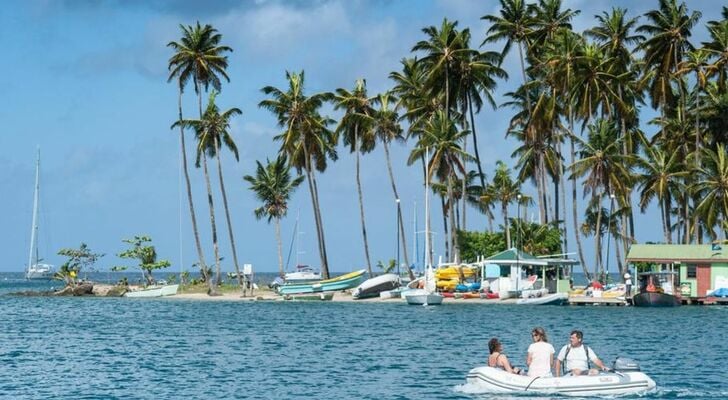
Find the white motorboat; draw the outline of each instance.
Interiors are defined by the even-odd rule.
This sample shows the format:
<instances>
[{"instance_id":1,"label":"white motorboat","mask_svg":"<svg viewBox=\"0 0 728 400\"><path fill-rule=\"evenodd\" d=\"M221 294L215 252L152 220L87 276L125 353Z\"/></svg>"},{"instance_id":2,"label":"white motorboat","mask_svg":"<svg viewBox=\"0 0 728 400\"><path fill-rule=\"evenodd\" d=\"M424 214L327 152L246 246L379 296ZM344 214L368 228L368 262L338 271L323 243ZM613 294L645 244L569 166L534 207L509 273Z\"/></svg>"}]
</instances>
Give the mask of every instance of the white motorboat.
<instances>
[{"instance_id":1,"label":"white motorboat","mask_svg":"<svg viewBox=\"0 0 728 400\"><path fill-rule=\"evenodd\" d=\"M312 281L318 281L322 279L320 272L315 270L311 267L307 265L297 265L296 270L292 272L286 273L284 279L286 283L294 283Z\"/></svg>"},{"instance_id":2,"label":"white motorboat","mask_svg":"<svg viewBox=\"0 0 728 400\"><path fill-rule=\"evenodd\" d=\"M527 297L516 300L516 304L521 305L561 305L565 304L568 300L568 294L564 293L554 293L550 294L541 294L531 297Z\"/></svg>"},{"instance_id":3,"label":"white motorboat","mask_svg":"<svg viewBox=\"0 0 728 400\"><path fill-rule=\"evenodd\" d=\"M351 296L355 299L362 299L370 297L378 297L381 292L392 290L401 286L400 278L397 274L393 274L383 274L367 280L354 289Z\"/></svg>"},{"instance_id":4,"label":"white motorboat","mask_svg":"<svg viewBox=\"0 0 728 400\"><path fill-rule=\"evenodd\" d=\"M25 274L25 279L52 279L54 275L54 266L40 262L38 246L38 221L39 203L40 181L40 150L38 150L36 165L36 170L34 196L30 245L30 252L29 259Z\"/></svg>"},{"instance_id":5,"label":"white motorboat","mask_svg":"<svg viewBox=\"0 0 728 400\"><path fill-rule=\"evenodd\" d=\"M168 296L174 295L177 293L179 286L178 284L171 284L169 285L153 285L142 289L130 291L124 294L125 297L134 298L148 298Z\"/></svg>"},{"instance_id":6,"label":"white motorboat","mask_svg":"<svg viewBox=\"0 0 728 400\"><path fill-rule=\"evenodd\" d=\"M655 388L656 384L651 378L644 373L639 371L639 366L632 360L622 358L616 360L614 372L604 372L592 376L586 375L576 376L568 375L561 377L532 377L510 373L498 368L483 366L472 369L467 376L467 382L473 391L487 393L514 393L523 392L546 393L555 393L572 396L599 396L641 393ZM618 364L624 367L619 369Z\"/></svg>"}]
</instances>

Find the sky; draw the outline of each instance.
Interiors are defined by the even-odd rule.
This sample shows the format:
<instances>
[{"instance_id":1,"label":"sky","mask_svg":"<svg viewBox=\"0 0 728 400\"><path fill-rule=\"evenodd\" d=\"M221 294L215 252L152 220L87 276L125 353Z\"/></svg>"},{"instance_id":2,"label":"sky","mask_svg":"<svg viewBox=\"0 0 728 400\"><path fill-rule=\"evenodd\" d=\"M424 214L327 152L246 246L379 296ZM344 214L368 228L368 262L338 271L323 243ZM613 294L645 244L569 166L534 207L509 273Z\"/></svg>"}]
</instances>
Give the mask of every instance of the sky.
<instances>
[{"instance_id":1,"label":"sky","mask_svg":"<svg viewBox=\"0 0 728 400\"><path fill-rule=\"evenodd\" d=\"M258 108L264 86L286 87L285 71L306 71L306 93L351 89L356 79L365 78L370 96L390 89L389 72L400 70L400 59L412 56L411 47L425 37L421 30L448 18L471 30L474 45L481 43L488 27L479 17L499 11L498 1L443 0L219 1L91 1L11 0L4 3L0 15L0 47L5 51L0 63L0 192L0 271L22 271L27 264L30 243L36 153L41 152L39 250L45 261L59 266L65 260L56 254L60 248L77 248L83 241L94 251L107 254L96 266L133 265L115 256L126 248L122 240L137 235L151 235L159 257L172 261L171 273L187 269L197 260L180 173L178 131L169 128L177 118L177 85L167 82L170 50L165 44L180 38L180 24L212 24L223 36L222 44L230 46L228 76L216 101L222 110L238 106L244 113L232 121L231 133L240 151L239 163L229 154L223 154L224 175L240 263L251 263L256 272L275 272L278 266L274 226L252 215L258 203L242 176L255 173L256 160L274 159L280 145L271 139L281 131L271 113ZM343 272L365 267L354 171L354 157L340 145L338 161L331 163L318 181L330 271ZM388 180L382 147L362 158L362 186L372 264L396 258L396 205ZM314 222L307 184L302 184L291 199L289 215L283 221L284 262L293 241L293 229L299 214L298 251L292 251L289 269L298 262L319 266ZM424 229L424 193L420 165L406 166L409 147L394 144L392 155L411 255L414 239L413 226L416 213L420 230ZM483 169L491 177L498 159L514 165L510 155L517 145L504 136L512 113L508 108L486 109L476 116ZM657 6L657 1L565 0L563 6L582 11L572 24L580 32L594 25L594 15L620 5L636 17ZM195 206L207 263L213 259L206 193L201 169L191 169ZM718 18L722 1L687 1L688 8L704 14L692 37L695 44L706 38L705 21ZM662 240L657 210L651 209L644 215L637 215L636 238L639 242ZM514 51L503 64L511 79L500 81L494 95L498 103L505 101L504 94L521 84L519 64ZM220 197L215 196L223 271L234 270ZM436 254L443 254L441 212L433 207ZM486 230L486 218L468 209L468 230ZM195 117L196 100L190 87L182 104L188 117ZM594 260L593 239L584 240L587 260ZM500 51L501 43L485 45L482 49ZM647 108L642 113L643 123L655 114ZM526 184L524 192L533 195L536 189ZM644 125L650 136L656 128ZM535 206L528 214L537 219Z\"/></svg>"}]
</instances>

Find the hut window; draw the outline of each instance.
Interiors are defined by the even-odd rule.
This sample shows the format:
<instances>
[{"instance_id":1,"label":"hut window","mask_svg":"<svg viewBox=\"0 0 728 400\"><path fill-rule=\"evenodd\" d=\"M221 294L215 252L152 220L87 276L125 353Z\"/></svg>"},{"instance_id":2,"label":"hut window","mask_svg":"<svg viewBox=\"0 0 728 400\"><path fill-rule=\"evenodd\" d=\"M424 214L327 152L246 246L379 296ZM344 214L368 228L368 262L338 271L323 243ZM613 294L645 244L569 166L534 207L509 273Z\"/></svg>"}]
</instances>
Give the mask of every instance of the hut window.
<instances>
[{"instance_id":1,"label":"hut window","mask_svg":"<svg viewBox=\"0 0 728 400\"><path fill-rule=\"evenodd\" d=\"M696 265L688 265L687 268L687 278L695 278L697 277L696 268L697 270Z\"/></svg>"}]
</instances>

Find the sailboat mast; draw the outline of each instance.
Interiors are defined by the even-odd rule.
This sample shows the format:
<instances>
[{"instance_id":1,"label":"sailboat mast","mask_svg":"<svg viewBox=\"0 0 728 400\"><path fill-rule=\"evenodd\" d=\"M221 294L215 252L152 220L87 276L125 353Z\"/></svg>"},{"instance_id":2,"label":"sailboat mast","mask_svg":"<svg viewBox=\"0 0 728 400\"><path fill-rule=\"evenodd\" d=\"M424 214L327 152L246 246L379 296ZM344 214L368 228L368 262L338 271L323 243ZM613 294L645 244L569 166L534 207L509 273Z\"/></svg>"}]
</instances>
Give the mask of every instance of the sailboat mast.
<instances>
[{"instance_id":1,"label":"sailboat mast","mask_svg":"<svg viewBox=\"0 0 728 400\"><path fill-rule=\"evenodd\" d=\"M34 263L33 262L33 257L35 252L35 260L37 263L38 257L37 247L36 243L38 227L37 225L37 221L39 194L39 179L40 157L40 151L39 148L37 152L36 171L35 180L34 199L31 234L28 267L26 268L30 269Z\"/></svg>"},{"instance_id":2,"label":"sailboat mast","mask_svg":"<svg viewBox=\"0 0 728 400\"><path fill-rule=\"evenodd\" d=\"M429 238L430 232L429 204L429 145L426 150L426 156L425 163L426 161L425 192L425 265L426 267L431 265L430 248L430 242Z\"/></svg>"}]
</instances>

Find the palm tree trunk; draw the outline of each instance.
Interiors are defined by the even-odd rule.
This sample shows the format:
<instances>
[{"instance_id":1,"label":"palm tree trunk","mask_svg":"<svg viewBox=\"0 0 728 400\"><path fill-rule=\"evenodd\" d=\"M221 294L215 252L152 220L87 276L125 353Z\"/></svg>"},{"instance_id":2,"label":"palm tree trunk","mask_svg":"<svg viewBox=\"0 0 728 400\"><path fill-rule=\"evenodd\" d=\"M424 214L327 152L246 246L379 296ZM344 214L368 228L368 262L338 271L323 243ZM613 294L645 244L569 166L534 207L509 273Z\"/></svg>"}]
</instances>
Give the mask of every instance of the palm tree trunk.
<instances>
[{"instance_id":1,"label":"palm tree trunk","mask_svg":"<svg viewBox=\"0 0 728 400\"><path fill-rule=\"evenodd\" d=\"M399 229L404 258L407 268L408 274L411 280L415 279L414 273L411 269L408 257L408 252L407 248L406 235L403 222L401 208L401 204L395 183L391 162L391 160L387 141L384 141L383 143L389 177L397 205L397 210Z\"/></svg>"},{"instance_id":2,"label":"palm tree trunk","mask_svg":"<svg viewBox=\"0 0 728 400\"><path fill-rule=\"evenodd\" d=\"M472 102L470 93L468 91L467 96L467 105L470 117L471 123L471 131L473 139L474 152L476 157L476 161L478 169L480 179L481 187L485 189L485 175L483 172L480 158L479 153L476 130L475 128L474 115L472 108ZM462 229L465 229L464 225Z\"/></svg>"},{"instance_id":3,"label":"palm tree trunk","mask_svg":"<svg viewBox=\"0 0 728 400\"><path fill-rule=\"evenodd\" d=\"M597 209L597 217L595 233L595 251L596 255L595 268L595 274L600 280L604 281L604 272L603 267L602 260L601 233L602 205L601 199L602 201L603 192L598 195Z\"/></svg>"},{"instance_id":4,"label":"palm tree trunk","mask_svg":"<svg viewBox=\"0 0 728 400\"><path fill-rule=\"evenodd\" d=\"M231 247L235 271L237 275L239 285L244 296L246 291L246 286L244 282L243 276L240 272L235 243L232 225L229 210L226 193L223 176L221 160L220 147L217 136L214 136L214 144L216 151L217 164L220 188L222 196L228 231Z\"/></svg>"},{"instance_id":5,"label":"palm tree trunk","mask_svg":"<svg viewBox=\"0 0 728 400\"><path fill-rule=\"evenodd\" d=\"M275 217L275 229L277 245L278 254L279 268L279 275L281 278L285 276L284 268L283 264L282 245L281 233L280 224L280 217Z\"/></svg>"},{"instance_id":6,"label":"palm tree trunk","mask_svg":"<svg viewBox=\"0 0 728 400\"><path fill-rule=\"evenodd\" d=\"M557 142L557 147L559 155L559 184L561 203L561 213L563 220L560 224L562 228L563 236L563 248L562 252L567 253L569 248L568 245L568 226L566 222L566 203L565 182L564 177L565 171L561 155L561 143L560 140L558 144Z\"/></svg>"},{"instance_id":7,"label":"palm tree trunk","mask_svg":"<svg viewBox=\"0 0 728 400\"><path fill-rule=\"evenodd\" d=\"M324 228L322 219L320 203L317 185L317 182L315 176L315 172L312 168L311 174L316 202L316 211L315 215L318 219L321 241L321 247L324 260L326 266L326 270L329 271L327 252L325 242Z\"/></svg>"},{"instance_id":8,"label":"palm tree trunk","mask_svg":"<svg viewBox=\"0 0 728 400\"><path fill-rule=\"evenodd\" d=\"M664 209L665 215L666 229L666 239L668 245L672 243L671 227L672 228L670 215L671 211L671 206L670 195L666 194L664 199L665 203L665 207Z\"/></svg>"},{"instance_id":9,"label":"palm tree trunk","mask_svg":"<svg viewBox=\"0 0 728 400\"><path fill-rule=\"evenodd\" d=\"M523 50L521 41L518 41L518 46L520 63L524 86L527 82L527 77L525 68ZM532 111L531 103L530 100L530 96L527 89L525 92L529 118L530 118Z\"/></svg>"},{"instance_id":10,"label":"palm tree trunk","mask_svg":"<svg viewBox=\"0 0 728 400\"><path fill-rule=\"evenodd\" d=\"M443 235L443 239L445 250L445 259L450 261L450 245L449 247L450 238L448 228L448 219L449 213L448 208L453 205L446 203L444 195L440 195L441 204L443 220L443 228L444 226Z\"/></svg>"},{"instance_id":11,"label":"palm tree trunk","mask_svg":"<svg viewBox=\"0 0 728 400\"><path fill-rule=\"evenodd\" d=\"M451 239L452 259L453 262L457 263L460 261L459 258L457 242L457 230L455 226L454 205L455 203L453 197L452 181L453 179L451 174L448 178L448 194L450 207L449 208L449 214L451 230L450 235Z\"/></svg>"},{"instance_id":12,"label":"palm tree trunk","mask_svg":"<svg viewBox=\"0 0 728 400\"><path fill-rule=\"evenodd\" d=\"M359 149L358 124L354 128L356 155L356 180L360 212L360 216L362 231L364 246L365 257L367 265L367 269L369 277L373 277L371 266L365 220L365 215L363 203L363 197L360 178L360 153Z\"/></svg>"},{"instance_id":13,"label":"palm tree trunk","mask_svg":"<svg viewBox=\"0 0 728 400\"><path fill-rule=\"evenodd\" d=\"M180 122L180 139L182 162L187 193L188 202L190 211L191 221L196 248L198 256L201 274L205 281L209 281L209 276L207 276L207 268L204 257L200 240L196 217L191 190L191 186L186 155L186 149L184 133L184 128ZM179 121L183 121L182 108L182 91L180 88L178 100L179 116Z\"/></svg>"},{"instance_id":14,"label":"palm tree trunk","mask_svg":"<svg viewBox=\"0 0 728 400\"><path fill-rule=\"evenodd\" d=\"M216 224L215 219L213 198L208 169L206 157L203 150L201 155L203 162L203 169L207 190L212 234L213 246L215 261L215 278L209 280L209 288L208 295L218 295L217 286L220 282L220 265L219 248L217 238Z\"/></svg>"},{"instance_id":15,"label":"palm tree trunk","mask_svg":"<svg viewBox=\"0 0 728 400\"><path fill-rule=\"evenodd\" d=\"M321 222L318 215L318 201L311 163L307 148L303 144L303 148L305 160L305 167L309 189L312 201L312 205L316 227L318 245L321 263L321 269L324 280L330 277L324 248L323 246L324 240L322 235Z\"/></svg>"},{"instance_id":16,"label":"palm tree trunk","mask_svg":"<svg viewBox=\"0 0 728 400\"><path fill-rule=\"evenodd\" d=\"M508 212L507 204L504 200L502 203L502 214L504 218L504 225L506 238L506 242L507 246L509 249L513 247L511 242L510 225L509 223Z\"/></svg>"},{"instance_id":17,"label":"palm tree trunk","mask_svg":"<svg viewBox=\"0 0 728 400\"><path fill-rule=\"evenodd\" d=\"M577 249L581 265L585 276L587 280L591 280L587 265L586 265L580 236L579 232L578 211L577 191L576 178L572 176L571 179L572 185L572 219L575 237L577 245ZM575 152L574 139L570 137L571 155L571 165L575 164Z\"/></svg>"}]
</instances>

